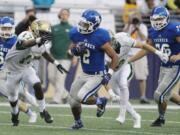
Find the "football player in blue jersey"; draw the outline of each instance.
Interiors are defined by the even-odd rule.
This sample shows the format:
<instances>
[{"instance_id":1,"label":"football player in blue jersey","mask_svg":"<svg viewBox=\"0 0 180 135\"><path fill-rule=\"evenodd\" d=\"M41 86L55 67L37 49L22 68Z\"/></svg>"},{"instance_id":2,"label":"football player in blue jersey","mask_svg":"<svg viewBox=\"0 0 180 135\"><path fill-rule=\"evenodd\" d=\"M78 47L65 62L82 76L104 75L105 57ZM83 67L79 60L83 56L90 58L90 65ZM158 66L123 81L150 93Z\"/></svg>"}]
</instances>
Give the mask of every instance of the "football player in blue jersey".
<instances>
[{"instance_id":1,"label":"football player in blue jersey","mask_svg":"<svg viewBox=\"0 0 180 135\"><path fill-rule=\"evenodd\" d=\"M180 23L178 22L170 22L170 16L168 10L164 7L160 6L153 8L150 18L151 23L152 27L149 31L149 43L155 46L156 48L165 53L169 56L169 60L167 63L163 63L161 64L159 77L158 86L154 94L154 98L158 105L159 117L150 125L153 126L159 126L159 127L165 124L165 114L168 100L174 98L172 92L173 87L177 84L180 79L180 61L179 57L180 53ZM134 61L134 60L139 58L142 57L148 53L149 52L142 50L144 51L141 51L136 55L130 59L130 61Z\"/></svg>"},{"instance_id":2,"label":"football player in blue jersey","mask_svg":"<svg viewBox=\"0 0 180 135\"><path fill-rule=\"evenodd\" d=\"M108 31L102 28L99 28L102 19L100 14L94 10L89 9L84 11L78 24L78 26L71 29L69 34L73 44L71 46L69 52L72 55L80 57L83 74L74 81L71 87L70 94L70 104L72 112L75 122L71 129L78 129L83 127L83 124L81 120L81 104L86 104L90 105L97 104L97 117L101 117L105 111L105 107L107 102L107 98L103 97L97 97L95 96L97 92L102 85L107 85L116 67L118 62L118 58L115 52L112 48L110 42L110 37ZM107 73L104 64L105 60L104 57L105 53L112 59L108 72Z\"/></svg>"},{"instance_id":3,"label":"football player in blue jersey","mask_svg":"<svg viewBox=\"0 0 180 135\"><path fill-rule=\"evenodd\" d=\"M14 21L11 17L5 16L0 19L0 92L3 96L7 98L8 96L7 89L5 84L6 76L7 72L5 67L4 69L4 61L7 54L10 49L16 44L17 40L17 38L15 34L14 33ZM29 116L29 122L32 123L36 122L37 116L35 112L31 112L33 111L22 101L20 101L19 104L19 109L24 112ZM32 99L34 97L27 92L23 92L22 96L26 99L27 97Z\"/></svg>"}]
</instances>

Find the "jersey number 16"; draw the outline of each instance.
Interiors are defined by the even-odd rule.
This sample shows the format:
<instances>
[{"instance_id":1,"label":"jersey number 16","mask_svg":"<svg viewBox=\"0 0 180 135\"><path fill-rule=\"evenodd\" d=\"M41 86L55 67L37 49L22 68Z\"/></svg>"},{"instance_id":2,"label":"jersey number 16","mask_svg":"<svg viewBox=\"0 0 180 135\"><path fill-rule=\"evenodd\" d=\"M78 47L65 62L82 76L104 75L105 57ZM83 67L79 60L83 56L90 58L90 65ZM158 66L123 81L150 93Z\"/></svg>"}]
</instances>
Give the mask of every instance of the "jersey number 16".
<instances>
[{"instance_id":1,"label":"jersey number 16","mask_svg":"<svg viewBox=\"0 0 180 135\"><path fill-rule=\"evenodd\" d=\"M167 54L169 57L171 54L171 50L169 44L163 43L165 44L161 44L163 45L157 43L156 45L155 43L156 48L160 51Z\"/></svg>"}]
</instances>

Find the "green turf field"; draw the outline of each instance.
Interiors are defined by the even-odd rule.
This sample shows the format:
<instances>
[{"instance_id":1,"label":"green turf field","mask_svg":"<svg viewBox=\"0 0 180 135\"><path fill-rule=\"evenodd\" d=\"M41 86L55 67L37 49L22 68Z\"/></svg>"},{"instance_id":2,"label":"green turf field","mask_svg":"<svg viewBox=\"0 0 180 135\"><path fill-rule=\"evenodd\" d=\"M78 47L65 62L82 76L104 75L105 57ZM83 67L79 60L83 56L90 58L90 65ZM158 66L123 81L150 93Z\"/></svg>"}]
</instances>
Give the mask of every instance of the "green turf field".
<instances>
[{"instance_id":1,"label":"green turf field","mask_svg":"<svg viewBox=\"0 0 180 135\"><path fill-rule=\"evenodd\" d=\"M116 108L107 108L107 110L105 114L102 118L96 118L95 116L96 112L96 108L84 108L82 116L83 122L84 120L84 126L86 126L82 129L77 131L73 131L68 128L73 124L73 120L72 116L68 107L49 107L49 112L51 112L54 118L54 123L52 124L45 124L43 120L39 118L38 117L38 122L34 124L30 124L26 121L28 121L28 117L22 113L20 115L20 125L17 127L12 127L10 121L10 115L9 110L10 110L8 106L0 106L0 135L180 135L180 110L169 110L167 113L167 119L166 124L164 127L160 128L155 127L153 128L149 126L154 118L156 118L157 114L155 109L138 109L138 111L142 116L143 119L142 124L142 128L140 129L133 129L132 126L132 121L130 117L128 116L126 123L123 125L121 125L115 121L115 119L118 114L118 109Z\"/></svg>"}]
</instances>

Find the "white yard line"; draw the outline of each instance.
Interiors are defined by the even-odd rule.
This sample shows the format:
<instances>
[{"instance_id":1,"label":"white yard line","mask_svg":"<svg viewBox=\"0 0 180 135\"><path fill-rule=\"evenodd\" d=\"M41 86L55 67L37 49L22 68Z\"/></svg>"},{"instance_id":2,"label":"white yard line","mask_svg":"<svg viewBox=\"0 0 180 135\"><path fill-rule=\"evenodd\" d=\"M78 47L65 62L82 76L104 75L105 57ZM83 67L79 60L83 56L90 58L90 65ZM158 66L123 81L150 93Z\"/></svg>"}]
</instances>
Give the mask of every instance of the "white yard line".
<instances>
[{"instance_id":1,"label":"white yard line","mask_svg":"<svg viewBox=\"0 0 180 135\"><path fill-rule=\"evenodd\" d=\"M72 115L64 114L52 114L52 116L61 117L74 117ZM116 118L114 117L102 117L99 119L109 120L113 120L114 122ZM97 119L97 117L93 116L82 115L83 118L90 119ZM178 121L166 121L166 123L171 123L171 124L175 123L176 124L180 124L180 122ZM0 114L10 114L10 112L6 111L0 111ZM148 120L142 119L142 121L151 123L152 122L155 120ZM128 121L132 121L132 119L125 119Z\"/></svg>"},{"instance_id":2,"label":"white yard line","mask_svg":"<svg viewBox=\"0 0 180 135\"><path fill-rule=\"evenodd\" d=\"M164 135L164 133L154 132L150 132L144 131L146 132L141 131L137 131L141 129L128 130L130 129L126 130L121 130L123 129L118 130L110 129L112 130L108 129L102 129L90 128L92 129L88 128L83 128L77 131L83 130L86 131L106 132L109 132L110 133L114 132L119 133L127 133L139 135L139 134L148 135L156 135L154 134L160 135ZM29 127L42 128L57 129L65 129L71 131L73 131L68 127L58 126L54 126L54 125L52 126L38 125L34 124L34 125L23 124L18 125L21 127ZM0 125L5 126L9 126L12 124L8 123L0 123ZM170 134L173 135L179 135L177 134Z\"/></svg>"},{"instance_id":3,"label":"white yard line","mask_svg":"<svg viewBox=\"0 0 180 135\"><path fill-rule=\"evenodd\" d=\"M133 104L133 107L136 109L157 109L157 105L145 105ZM69 104L46 104L47 107L52 107L52 108L56 107L60 107L69 108L70 107ZM173 110L180 109L180 106L174 105L169 105L168 108L169 109ZM119 108L119 105L109 105L109 104L105 107L108 108ZM84 108L96 108L96 105L83 105ZM0 103L0 108L1 106L8 107L9 105L9 103Z\"/></svg>"}]
</instances>

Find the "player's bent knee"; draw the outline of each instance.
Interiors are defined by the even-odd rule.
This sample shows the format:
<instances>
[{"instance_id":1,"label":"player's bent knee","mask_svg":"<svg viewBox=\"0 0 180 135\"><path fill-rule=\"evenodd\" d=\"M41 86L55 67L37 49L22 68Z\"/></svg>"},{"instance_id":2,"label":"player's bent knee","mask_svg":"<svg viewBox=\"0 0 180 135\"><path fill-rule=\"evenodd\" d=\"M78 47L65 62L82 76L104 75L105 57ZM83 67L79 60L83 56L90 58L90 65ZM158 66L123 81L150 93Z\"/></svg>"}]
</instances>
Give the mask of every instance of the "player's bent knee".
<instances>
[{"instance_id":1,"label":"player's bent knee","mask_svg":"<svg viewBox=\"0 0 180 135\"><path fill-rule=\"evenodd\" d=\"M154 98L155 102L159 103L160 101L160 99L161 93L160 93L157 91L155 91L154 94Z\"/></svg>"},{"instance_id":2,"label":"player's bent knee","mask_svg":"<svg viewBox=\"0 0 180 135\"><path fill-rule=\"evenodd\" d=\"M8 95L8 99L10 102L14 102L18 100L18 96L14 96L10 95L9 97Z\"/></svg>"},{"instance_id":3,"label":"player's bent knee","mask_svg":"<svg viewBox=\"0 0 180 135\"><path fill-rule=\"evenodd\" d=\"M82 92L78 92L77 96L77 100L80 102L84 103L86 101L82 100L84 99L84 95L86 95Z\"/></svg>"},{"instance_id":4,"label":"player's bent knee","mask_svg":"<svg viewBox=\"0 0 180 135\"><path fill-rule=\"evenodd\" d=\"M68 100L71 107L71 108L76 107L78 107L82 104L76 100L70 96L69 95L69 99Z\"/></svg>"}]
</instances>

